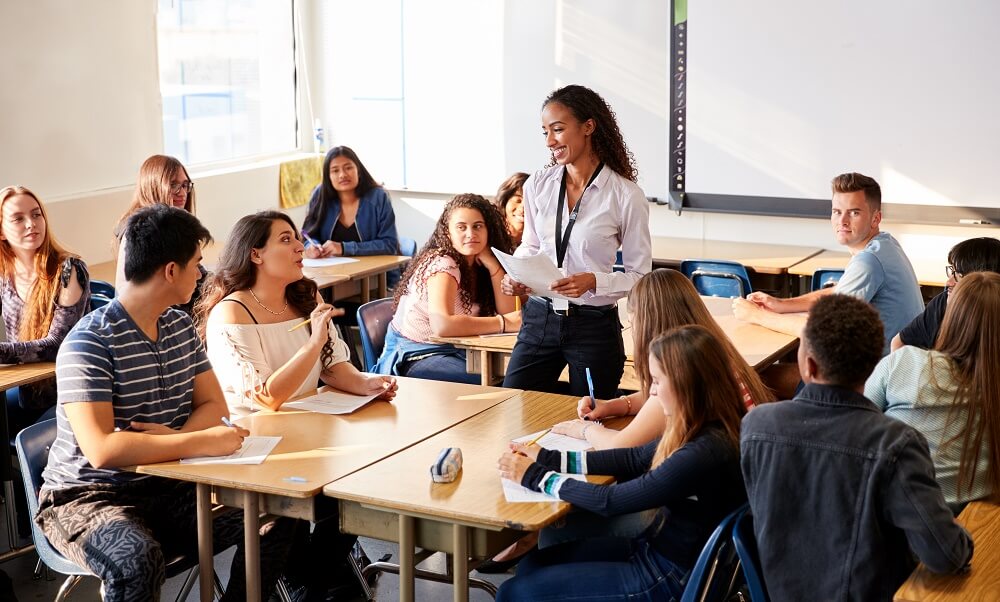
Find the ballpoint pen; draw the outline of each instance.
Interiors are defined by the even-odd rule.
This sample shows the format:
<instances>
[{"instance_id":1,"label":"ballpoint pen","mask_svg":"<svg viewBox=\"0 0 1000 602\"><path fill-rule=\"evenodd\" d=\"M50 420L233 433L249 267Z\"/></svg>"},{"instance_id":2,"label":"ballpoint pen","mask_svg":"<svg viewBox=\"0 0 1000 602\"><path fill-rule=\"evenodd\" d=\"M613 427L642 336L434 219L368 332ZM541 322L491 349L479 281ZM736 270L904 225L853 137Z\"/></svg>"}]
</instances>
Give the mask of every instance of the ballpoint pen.
<instances>
[{"instance_id":1,"label":"ballpoint pen","mask_svg":"<svg viewBox=\"0 0 1000 602\"><path fill-rule=\"evenodd\" d=\"M228 417L223 416L221 419L223 424L228 427L233 428L237 427L236 426Z\"/></svg>"},{"instance_id":2,"label":"ballpoint pen","mask_svg":"<svg viewBox=\"0 0 1000 602\"><path fill-rule=\"evenodd\" d=\"M593 382L590 369L588 366L585 370L586 376L590 397L590 401L591 411L596 410L596 402Z\"/></svg>"}]
</instances>

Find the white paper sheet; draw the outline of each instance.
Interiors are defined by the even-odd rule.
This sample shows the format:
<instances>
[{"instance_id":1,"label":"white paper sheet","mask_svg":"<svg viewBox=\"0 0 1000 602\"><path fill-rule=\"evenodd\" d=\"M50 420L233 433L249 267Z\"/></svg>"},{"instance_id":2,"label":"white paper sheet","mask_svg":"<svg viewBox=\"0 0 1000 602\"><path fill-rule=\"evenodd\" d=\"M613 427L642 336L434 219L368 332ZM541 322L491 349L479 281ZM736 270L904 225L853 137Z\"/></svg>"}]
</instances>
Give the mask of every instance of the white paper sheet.
<instances>
[{"instance_id":1,"label":"white paper sheet","mask_svg":"<svg viewBox=\"0 0 1000 602\"><path fill-rule=\"evenodd\" d=\"M283 404L283 407L333 415L350 414L376 398L380 393L368 396L362 396L333 391L327 391L316 395Z\"/></svg>"},{"instance_id":2,"label":"white paper sheet","mask_svg":"<svg viewBox=\"0 0 1000 602\"><path fill-rule=\"evenodd\" d=\"M249 436L244 439L243 444L239 450L227 456L200 457L181 459L181 464L243 464L250 465L261 464L283 437L280 436Z\"/></svg>"},{"instance_id":3,"label":"white paper sheet","mask_svg":"<svg viewBox=\"0 0 1000 602\"><path fill-rule=\"evenodd\" d=\"M544 493L538 492L526 488L508 479L501 478L502 486L506 501L510 503L541 502L548 502L557 501L559 499ZM582 481L586 480L584 475L570 474L566 474L567 477Z\"/></svg>"},{"instance_id":4,"label":"white paper sheet","mask_svg":"<svg viewBox=\"0 0 1000 602\"><path fill-rule=\"evenodd\" d=\"M562 451L585 451L593 447L585 440L549 432L536 443L538 445L547 449ZM514 440L516 442L526 443L533 440L543 431L539 431L535 433L523 436Z\"/></svg>"},{"instance_id":5,"label":"white paper sheet","mask_svg":"<svg viewBox=\"0 0 1000 602\"><path fill-rule=\"evenodd\" d=\"M569 298L549 290L551 283L565 277L547 255L540 254L524 257L516 257L493 248L493 253L504 268L507 274L514 280L532 289L533 294L554 299L568 300Z\"/></svg>"},{"instance_id":6,"label":"white paper sheet","mask_svg":"<svg viewBox=\"0 0 1000 602\"><path fill-rule=\"evenodd\" d=\"M351 263L360 261L358 259L349 257L327 257L325 258L317 258L313 259L309 258L303 258L303 268L314 268L327 267Z\"/></svg>"}]
</instances>

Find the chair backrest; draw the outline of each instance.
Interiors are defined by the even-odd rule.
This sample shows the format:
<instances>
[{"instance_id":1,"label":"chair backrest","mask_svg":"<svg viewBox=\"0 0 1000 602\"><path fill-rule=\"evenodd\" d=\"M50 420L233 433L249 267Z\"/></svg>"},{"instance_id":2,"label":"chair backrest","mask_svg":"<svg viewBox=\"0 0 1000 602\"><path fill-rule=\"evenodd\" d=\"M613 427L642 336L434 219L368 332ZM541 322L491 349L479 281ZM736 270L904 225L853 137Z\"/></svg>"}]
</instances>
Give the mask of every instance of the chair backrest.
<instances>
[{"instance_id":1,"label":"chair backrest","mask_svg":"<svg viewBox=\"0 0 1000 602\"><path fill-rule=\"evenodd\" d=\"M42 484L42 472L47 462L49 450L56 436L56 419L50 419L31 425L20 432L16 437L15 444L30 515L32 519L39 511L38 493ZM65 575L91 575L91 573L70 561L53 548L37 524L31 519L32 536L38 556L50 569Z\"/></svg>"},{"instance_id":2,"label":"chair backrest","mask_svg":"<svg viewBox=\"0 0 1000 602\"><path fill-rule=\"evenodd\" d=\"M386 333L393 316L392 308L393 298L386 298L369 302L360 306L357 312L357 320L361 338L366 370L372 371L383 349Z\"/></svg>"},{"instance_id":3,"label":"chair backrest","mask_svg":"<svg viewBox=\"0 0 1000 602\"><path fill-rule=\"evenodd\" d=\"M761 569L753 527L753 518L748 506L737 518L732 531L733 542L743 570L743 574L752 602L767 602L768 598Z\"/></svg>"},{"instance_id":4,"label":"chair backrest","mask_svg":"<svg viewBox=\"0 0 1000 602\"><path fill-rule=\"evenodd\" d=\"M90 280L90 306L91 310L96 309L105 305L111 301L115 297L116 293L115 289L110 283L100 280Z\"/></svg>"},{"instance_id":5,"label":"chair backrest","mask_svg":"<svg viewBox=\"0 0 1000 602\"><path fill-rule=\"evenodd\" d=\"M615 263L613 267L613 272L625 272L623 261L622 251L620 248L616 253Z\"/></svg>"},{"instance_id":6,"label":"chair backrest","mask_svg":"<svg viewBox=\"0 0 1000 602\"><path fill-rule=\"evenodd\" d=\"M406 237L399 237L399 248L401 254L410 257L416 256L417 248L417 244L414 239Z\"/></svg>"},{"instance_id":7,"label":"chair backrest","mask_svg":"<svg viewBox=\"0 0 1000 602\"><path fill-rule=\"evenodd\" d=\"M732 538L732 531L737 518L749 507L745 504L723 519L710 536L702 550L690 575L680 602L720 602L726 598L733 584L738 567L738 562Z\"/></svg>"},{"instance_id":8,"label":"chair backrest","mask_svg":"<svg viewBox=\"0 0 1000 602\"><path fill-rule=\"evenodd\" d=\"M689 259L681 262L680 271L691 280L701 295L720 297L744 297L752 292L748 273L745 267L741 263L719 260Z\"/></svg>"},{"instance_id":9,"label":"chair backrest","mask_svg":"<svg viewBox=\"0 0 1000 602\"><path fill-rule=\"evenodd\" d=\"M840 269L836 269L820 268L815 271L812 277L811 290L815 291L835 285L844 274L844 270Z\"/></svg>"}]
</instances>

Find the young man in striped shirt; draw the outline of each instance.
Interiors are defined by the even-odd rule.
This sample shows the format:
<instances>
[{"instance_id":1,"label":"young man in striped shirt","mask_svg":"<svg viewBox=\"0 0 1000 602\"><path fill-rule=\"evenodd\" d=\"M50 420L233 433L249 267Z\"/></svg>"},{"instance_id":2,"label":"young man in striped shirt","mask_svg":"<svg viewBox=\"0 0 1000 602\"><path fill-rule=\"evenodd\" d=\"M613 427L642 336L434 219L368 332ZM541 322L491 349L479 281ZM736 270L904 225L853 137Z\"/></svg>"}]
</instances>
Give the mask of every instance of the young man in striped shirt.
<instances>
[{"instance_id":1,"label":"young man in striped shirt","mask_svg":"<svg viewBox=\"0 0 1000 602\"><path fill-rule=\"evenodd\" d=\"M226 402L189 315L170 307L189 301L200 275L201 246L211 239L209 233L191 213L158 204L135 212L125 225L124 283L114 301L82 318L66 338L57 356L57 433L44 474L37 520L53 546L74 562L89 569L103 581L105 600L156 600L164 580L164 559L196 549L194 485L125 471L121 467L198 456L225 455L239 449L248 430L222 425L228 414ZM262 530L262 588L267 592L274 586L290 544L292 521L281 519ZM216 550L239 544L225 599L243 599L242 513L226 513L215 522Z\"/></svg>"}]
</instances>

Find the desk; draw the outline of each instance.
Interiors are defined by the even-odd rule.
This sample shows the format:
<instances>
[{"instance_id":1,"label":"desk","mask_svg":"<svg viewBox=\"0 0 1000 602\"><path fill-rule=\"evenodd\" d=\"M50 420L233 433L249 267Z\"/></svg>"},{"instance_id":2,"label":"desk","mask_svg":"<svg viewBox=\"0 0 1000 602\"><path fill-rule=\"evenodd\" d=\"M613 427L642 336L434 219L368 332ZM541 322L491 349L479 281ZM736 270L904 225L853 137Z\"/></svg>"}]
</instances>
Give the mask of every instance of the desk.
<instances>
[{"instance_id":1,"label":"desk","mask_svg":"<svg viewBox=\"0 0 1000 602\"><path fill-rule=\"evenodd\" d=\"M1000 505L991 502L979 501L970 503L958 517L958 522L968 530L974 540L975 548L970 572L958 575L942 575L931 573L922 563L894 595L895 602L953 602L994 601L1000 597Z\"/></svg>"},{"instance_id":2,"label":"desk","mask_svg":"<svg viewBox=\"0 0 1000 602\"><path fill-rule=\"evenodd\" d=\"M6 411L6 405L4 405L0 422L0 478L3 482L9 547L9 551L0 555L0 563L33 550L33 546L17 547L17 533L12 472L12 460L9 442L11 438ZM0 367L0 392L5 390L55 377L55 362L41 362Z\"/></svg>"},{"instance_id":3,"label":"desk","mask_svg":"<svg viewBox=\"0 0 1000 602\"><path fill-rule=\"evenodd\" d=\"M746 361L759 372L766 368L795 348L797 338L756 325L738 321L732 314L732 300L727 298L701 297L709 311ZM436 342L450 343L467 351L467 370L471 373L480 372L484 386L492 383L504 374L506 363L516 342L516 335L493 337L431 337ZM631 328L627 328L623 333L626 351L626 370L621 383L622 388L638 390L638 380L634 370ZM624 310L624 302L619 301L619 310L623 323L628 325L627 314Z\"/></svg>"},{"instance_id":4,"label":"desk","mask_svg":"<svg viewBox=\"0 0 1000 602\"><path fill-rule=\"evenodd\" d=\"M196 483L197 489L201 600L212 600L212 549L211 504L213 495L217 503L244 509L246 548L247 595L249 600L260 600L258 520L260 512L301 519L315 520L326 515L316 498L323 485L391 455L471 417L517 394L514 390L415 379L399 378L398 395L391 403L373 402L350 415L334 416L293 410L276 412L262 411L237 421L254 435L266 436L281 435L283 439L262 465L188 465L172 462L135 467L137 472ZM284 480L290 476L303 477L307 482L291 482Z\"/></svg>"},{"instance_id":5,"label":"desk","mask_svg":"<svg viewBox=\"0 0 1000 602\"><path fill-rule=\"evenodd\" d=\"M653 264L668 264L673 267L679 266L681 261L687 259L715 259L739 262L759 273L781 275L786 274L791 267L821 252L821 248L772 244L739 242L653 236L651 239Z\"/></svg>"},{"instance_id":6,"label":"desk","mask_svg":"<svg viewBox=\"0 0 1000 602\"><path fill-rule=\"evenodd\" d=\"M400 601L412 601L414 596L414 546L453 554L454 600L468 600L468 557L489 558L528 531L538 530L568 513L571 504L554 500L550 503L506 503L495 463L509 440L575 417L576 398L537 392L523 392L494 407L431 438L349 476L334 481L323 488L323 494L340 499L342 531L400 543ZM427 470L443 447L461 447L463 454L463 468L457 480L451 483L432 483ZM588 476L590 482L609 483L610 477Z\"/></svg>"},{"instance_id":7,"label":"desk","mask_svg":"<svg viewBox=\"0 0 1000 602\"><path fill-rule=\"evenodd\" d=\"M819 254L789 268L789 274L800 276L812 276L816 269L824 268L839 269L844 269L850 259L850 253L835 251L824 251ZM919 259L915 260L910 258L920 286L944 287L947 280L945 269L946 259L938 260Z\"/></svg>"}]
</instances>

